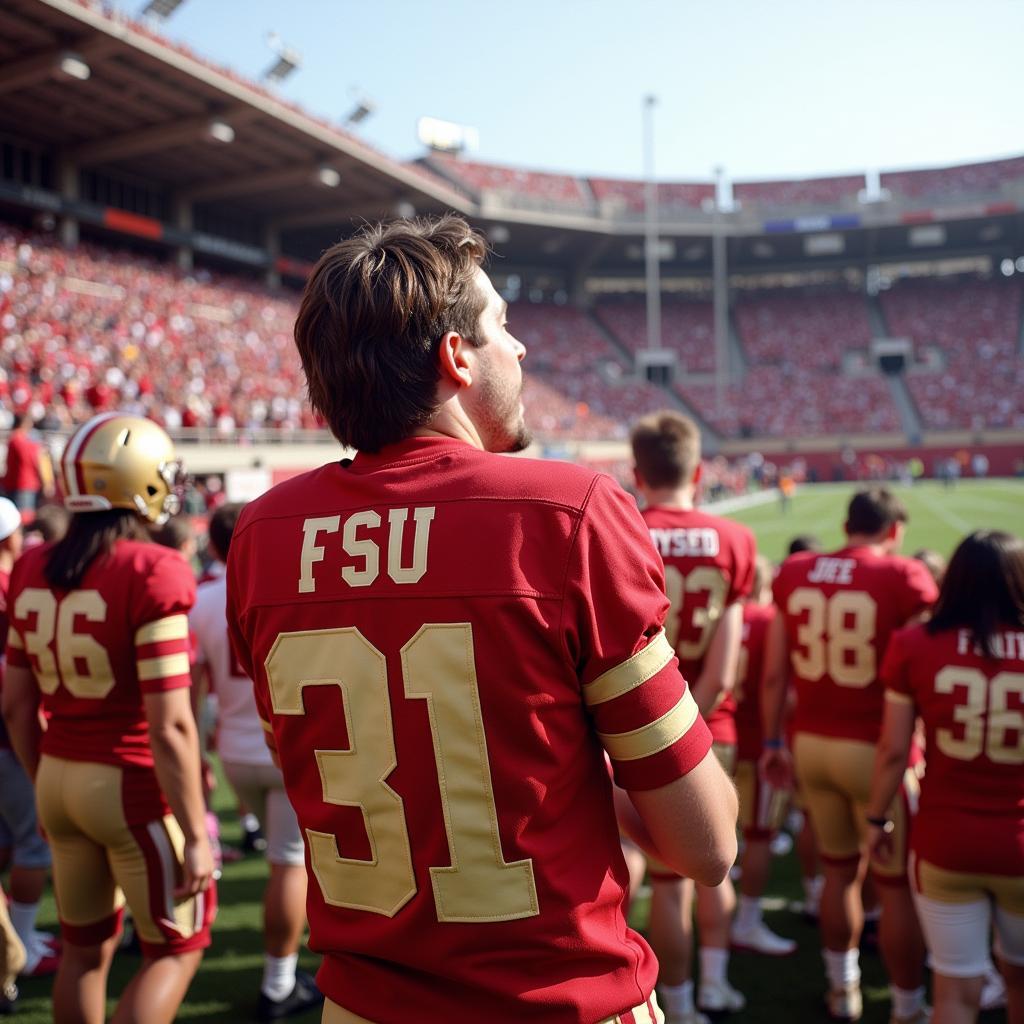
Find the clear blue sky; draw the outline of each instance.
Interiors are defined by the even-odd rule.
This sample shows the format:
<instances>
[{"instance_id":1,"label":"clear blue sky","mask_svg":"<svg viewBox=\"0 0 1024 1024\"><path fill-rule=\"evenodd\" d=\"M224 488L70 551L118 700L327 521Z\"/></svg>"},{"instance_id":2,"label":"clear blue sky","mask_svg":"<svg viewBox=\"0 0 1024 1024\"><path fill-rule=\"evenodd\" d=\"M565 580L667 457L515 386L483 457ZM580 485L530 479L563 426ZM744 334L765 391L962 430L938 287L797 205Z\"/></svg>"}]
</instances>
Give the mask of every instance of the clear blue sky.
<instances>
[{"instance_id":1,"label":"clear blue sky","mask_svg":"<svg viewBox=\"0 0 1024 1024\"><path fill-rule=\"evenodd\" d=\"M370 143L399 158L421 155L414 128L419 115L428 115L473 126L481 136L477 159L538 168L635 177L642 172L641 103L646 92L658 96L656 170L659 179L710 178L712 166L722 164L734 179L938 165L1024 153L1024 86L1021 73L1024 24L1023 0L489 0L187 0L164 31L207 56L256 78L273 59L264 37L272 29L303 54L303 68L281 87L281 93L320 115L342 118L353 105L353 89L375 100L378 112L356 130ZM117 0L131 14L141 10L144 0Z\"/></svg>"}]
</instances>

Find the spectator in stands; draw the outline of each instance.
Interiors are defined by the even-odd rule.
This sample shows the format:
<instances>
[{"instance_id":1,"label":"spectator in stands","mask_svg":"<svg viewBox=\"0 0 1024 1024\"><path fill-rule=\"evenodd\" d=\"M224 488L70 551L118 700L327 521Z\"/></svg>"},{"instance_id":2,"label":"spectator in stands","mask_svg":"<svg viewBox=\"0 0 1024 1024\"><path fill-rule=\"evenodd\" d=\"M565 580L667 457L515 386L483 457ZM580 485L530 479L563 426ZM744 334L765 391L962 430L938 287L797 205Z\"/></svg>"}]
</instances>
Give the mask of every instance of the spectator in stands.
<instances>
[{"instance_id":1,"label":"spectator in stands","mask_svg":"<svg viewBox=\"0 0 1024 1024\"><path fill-rule=\"evenodd\" d=\"M947 568L946 559L938 552L932 549L922 548L911 556L924 564L935 581L936 585L941 587Z\"/></svg>"},{"instance_id":2,"label":"spectator in stands","mask_svg":"<svg viewBox=\"0 0 1024 1024\"><path fill-rule=\"evenodd\" d=\"M70 514L62 505L48 503L40 506L37 510L34 520L24 527L25 539L25 547L31 547L41 543L52 543L61 539L67 531L70 519Z\"/></svg>"},{"instance_id":3,"label":"spectator in stands","mask_svg":"<svg viewBox=\"0 0 1024 1024\"><path fill-rule=\"evenodd\" d=\"M21 512L34 513L41 493L48 497L53 494L52 472L48 459L40 445L30 436L31 422L26 413L18 413L14 418L11 432L8 439L6 468L3 484L5 494Z\"/></svg>"}]
</instances>

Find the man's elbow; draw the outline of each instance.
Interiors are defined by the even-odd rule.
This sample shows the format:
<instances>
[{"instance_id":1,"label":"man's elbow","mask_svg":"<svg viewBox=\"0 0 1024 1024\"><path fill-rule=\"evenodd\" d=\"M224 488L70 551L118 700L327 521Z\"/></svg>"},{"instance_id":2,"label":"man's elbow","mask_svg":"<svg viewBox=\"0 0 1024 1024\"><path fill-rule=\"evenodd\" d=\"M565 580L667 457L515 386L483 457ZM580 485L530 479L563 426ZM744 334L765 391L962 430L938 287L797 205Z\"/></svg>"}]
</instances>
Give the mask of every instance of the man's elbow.
<instances>
[{"instance_id":1,"label":"man's elbow","mask_svg":"<svg viewBox=\"0 0 1024 1024\"><path fill-rule=\"evenodd\" d=\"M709 853L705 861L692 875L695 882L706 887L714 887L723 882L734 864L738 854L738 845L736 836L734 831L731 836L722 838Z\"/></svg>"}]
</instances>

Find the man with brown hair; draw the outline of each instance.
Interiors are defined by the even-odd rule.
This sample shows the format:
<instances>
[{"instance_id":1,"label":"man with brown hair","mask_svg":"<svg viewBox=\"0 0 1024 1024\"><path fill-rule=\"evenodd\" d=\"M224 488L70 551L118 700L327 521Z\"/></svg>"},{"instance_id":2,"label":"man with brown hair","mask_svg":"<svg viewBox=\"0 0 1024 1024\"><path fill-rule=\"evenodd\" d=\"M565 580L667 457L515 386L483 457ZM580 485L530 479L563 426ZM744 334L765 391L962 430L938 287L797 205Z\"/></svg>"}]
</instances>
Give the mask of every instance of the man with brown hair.
<instances>
[{"instance_id":1,"label":"man with brown hair","mask_svg":"<svg viewBox=\"0 0 1024 1024\"><path fill-rule=\"evenodd\" d=\"M228 569L228 621L237 655L255 684L257 704L307 843L311 947L325 956L318 978L328 1022L433 1022L480 1019L564 1022L661 1021L653 991L657 967L650 948L623 920L627 875L619 847L605 752L638 813L635 832L677 870L713 884L722 878L735 854L735 797L709 750L711 741L661 628L667 610L660 563L631 499L609 478L572 465L500 458L528 443L521 395L524 347L510 334L506 306L482 270L485 242L458 217L371 227L325 252L307 284L295 330L313 404L340 441L359 454L286 482L246 507L233 536Z\"/></svg>"},{"instance_id":2,"label":"man with brown hair","mask_svg":"<svg viewBox=\"0 0 1024 1024\"><path fill-rule=\"evenodd\" d=\"M700 430L692 420L674 411L661 411L638 420L631 434L636 486L646 501L642 517L663 560L670 608L665 634L678 655L682 672L692 684L693 695L712 732L715 753L726 772L732 773L736 752L735 701L732 696L742 635L742 602L752 590L755 562L755 541L749 528L696 509L697 490L702 474ZM699 1024L705 1018L694 1010L691 967L693 882L652 861L650 868L652 891L649 937L661 964L659 989L670 1024ZM701 983L696 1004L703 1010L716 1013L742 1010L746 1000L727 981L731 918L737 900L729 877L712 887L697 885L697 915L701 937ZM761 952L776 952L784 942L764 927L746 943Z\"/></svg>"},{"instance_id":3,"label":"man with brown hair","mask_svg":"<svg viewBox=\"0 0 1024 1024\"><path fill-rule=\"evenodd\" d=\"M884 691L878 675L891 633L928 609L938 592L924 564L898 555L908 514L901 501L885 488L876 487L856 493L849 504L845 527L848 542L835 553L800 552L785 560L774 583L774 598L780 613L768 628L762 710L764 726L763 768L772 783L783 786L789 777L789 755L785 747L782 720L789 677L795 681L794 758L803 801L817 837L825 880L820 903L820 925L828 986L827 1005L832 1018L856 1021L862 1014L858 945L863 922L860 891L866 870L867 807L875 747L881 732ZM902 789L890 811L896 855L889 861L870 864L881 902L880 949L891 980L892 1024L918 1024L928 1018L923 1005L924 945L911 900L906 872L906 844L909 821L909 796Z\"/></svg>"}]
</instances>

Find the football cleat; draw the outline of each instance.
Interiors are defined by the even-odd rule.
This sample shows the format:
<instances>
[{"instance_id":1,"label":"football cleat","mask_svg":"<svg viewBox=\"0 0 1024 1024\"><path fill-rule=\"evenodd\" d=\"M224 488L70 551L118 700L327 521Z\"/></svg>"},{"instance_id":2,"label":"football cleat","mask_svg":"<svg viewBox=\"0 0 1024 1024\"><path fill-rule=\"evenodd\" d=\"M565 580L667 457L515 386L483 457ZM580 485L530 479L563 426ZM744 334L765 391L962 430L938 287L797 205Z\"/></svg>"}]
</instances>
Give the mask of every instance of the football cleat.
<instances>
[{"instance_id":1,"label":"football cleat","mask_svg":"<svg viewBox=\"0 0 1024 1024\"><path fill-rule=\"evenodd\" d=\"M733 924L730 935L732 948L743 951L757 953L769 956L782 957L792 955L796 950L797 944L794 940L777 935L762 922L758 922L754 927L742 929Z\"/></svg>"},{"instance_id":2,"label":"football cleat","mask_svg":"<svg viewBox=\"0 0 1024 1024\"><path fill-rule=\"evenodd\" d=\"M844 988L831 990L826 994L826 1003L829 1015L833 1020L851 1022L859 1020L863 1013L863 1000L859 983Z\"/></svg>"},{"instance_id":3,"label":"football cleat","mask_svg":"<svg viewBox=\"0 0 1024 1024\"><path fill-rule=\"evenodd\" d=\"M159 526L180 510L185 477L170 438L162 428L148 419L112 412L95 416L76 430L69 440L60 461L65 507L73 512L102 511L117 508L130 509L148 522Z\"/></svg>"},{"instance_id":4,"label":"football cleat","mask_svg":"<svg viewBox=\"0 0 1024 1024\"><path fill-rule=\"evenodd\" d=\"M726 982L710 981L700 983L698 994L697 1003L700 1010L711 1014L732 1013L742 1011L746 1005L745 996Z\"/></svg>"}]
</instances>

